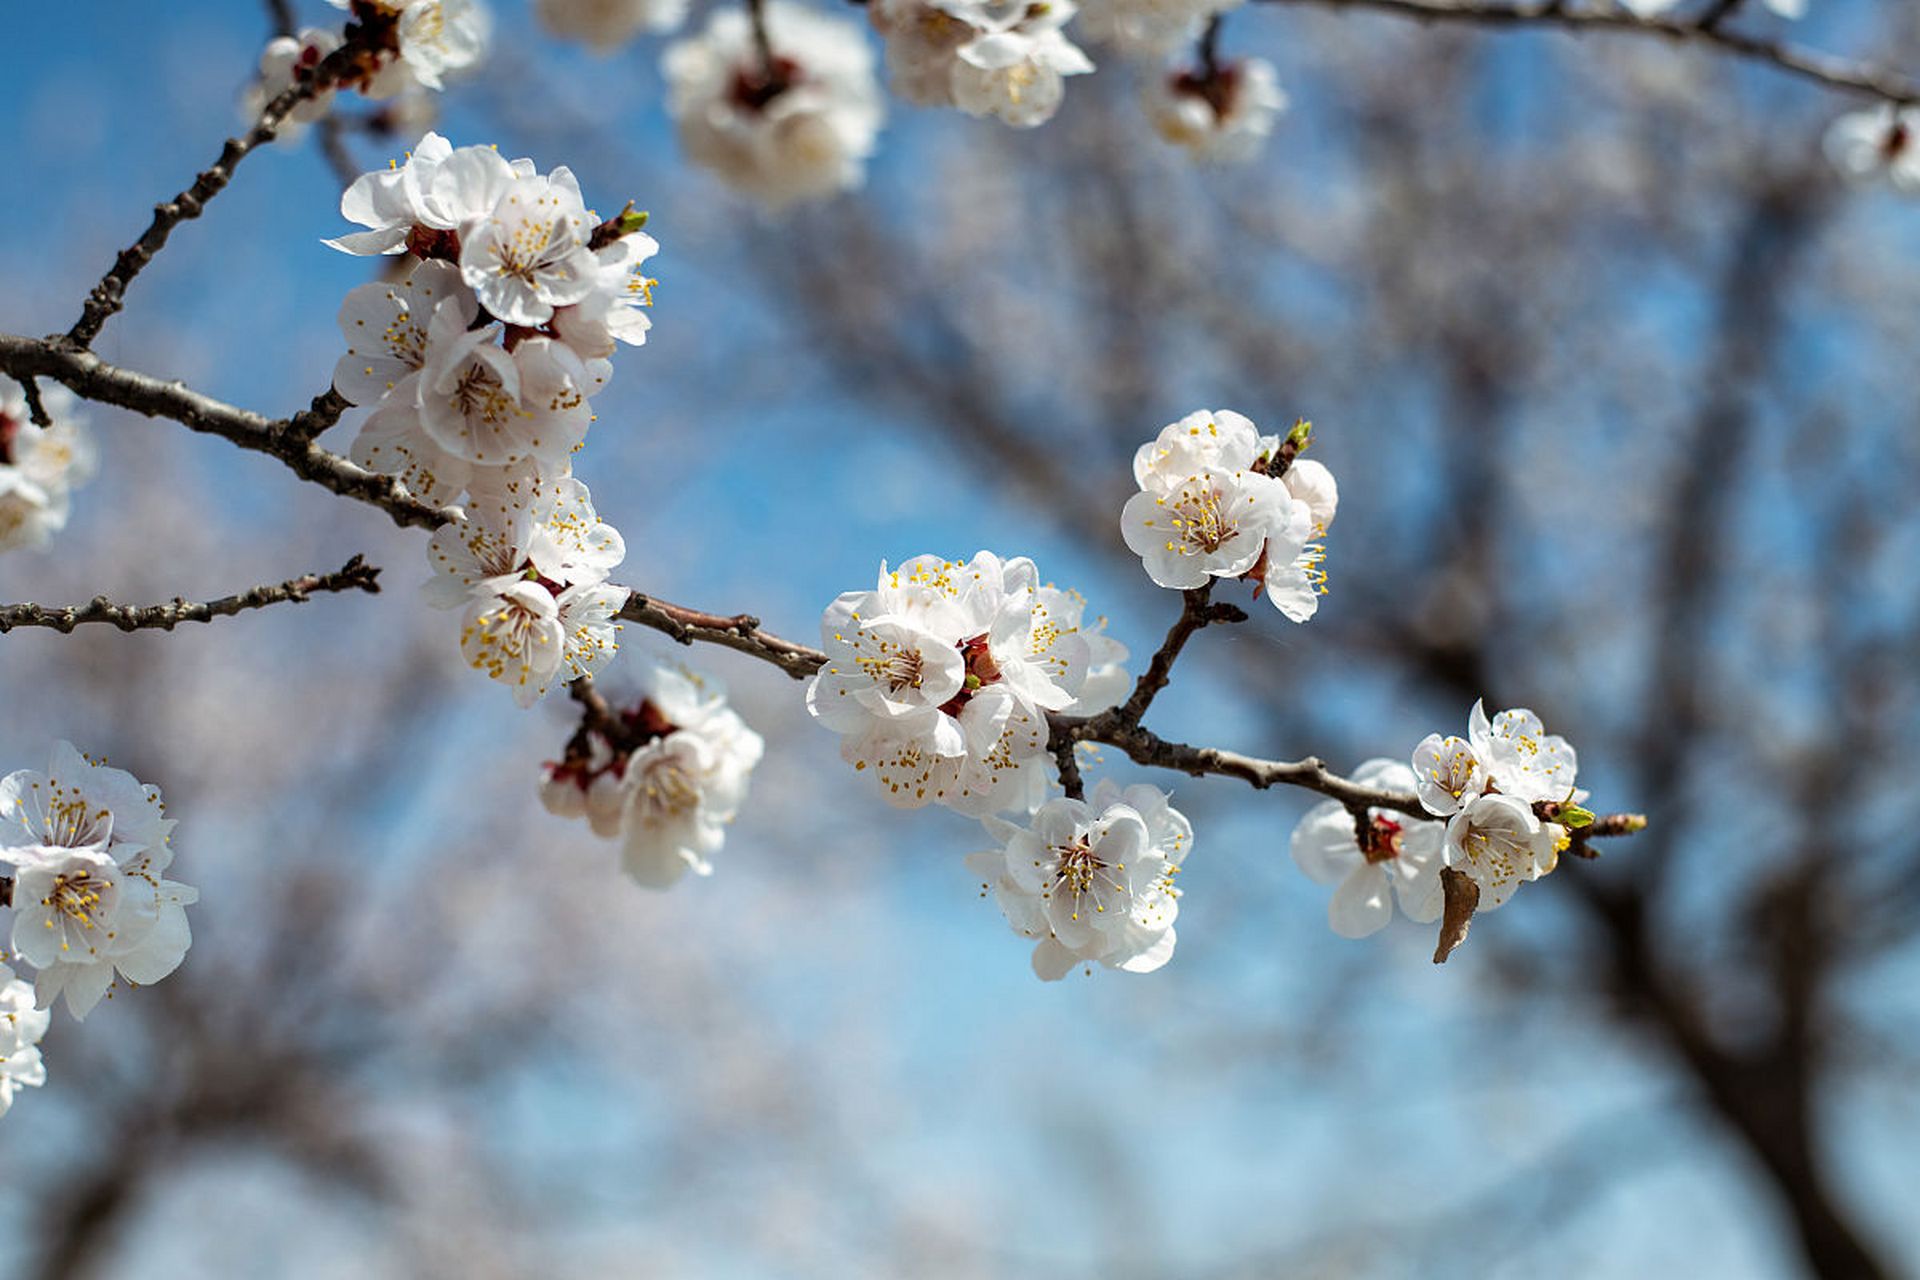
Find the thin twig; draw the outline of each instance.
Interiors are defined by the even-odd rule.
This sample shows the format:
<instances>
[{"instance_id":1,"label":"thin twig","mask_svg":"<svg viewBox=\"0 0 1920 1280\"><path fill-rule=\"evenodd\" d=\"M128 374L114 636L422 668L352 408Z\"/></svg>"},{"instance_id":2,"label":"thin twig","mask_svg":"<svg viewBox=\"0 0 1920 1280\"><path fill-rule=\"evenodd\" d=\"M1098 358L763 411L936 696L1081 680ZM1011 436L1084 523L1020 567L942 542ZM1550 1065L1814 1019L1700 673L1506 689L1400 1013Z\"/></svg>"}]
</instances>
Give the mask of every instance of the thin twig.
<instances>
[{"instance_id":1,"label":"thin twig","mask_svg":"<svg viewBox=\"0 0 1920 1280\"><path fill-rule=\"evenodd\" d=\"M753 42L767 83L771 85L778 79L775 57L769 35L765 10L765 0L747 0Z\"/></svg>"},{"instance_id":2,"label":"thin twig","mask_svg":"<svg viewBox=\"0 0 1920 1280\"><path fill-rule=\"evenodd\" d=\"M325 392L313 398L308 409L297 412L281 425L279 432L284 439L306 444L335 424L352 403L330 386Z\"/></svg>"},{"instance_id":3,"label":"thin twig","mask_svg":"<svg viewBox=\"0 0 1920 1280\"><path fill-rule=\"evenodd\" d=\"M633 591L618 616L661 631L680 643L690 645L696 642L716 644L774 664L795 679L806 679L827 662L824 652L762 632L757 618L747 614L719 615L679 606Z\"/></svg>"},{"instance_id":4,"label":"thin twig","mask_svg":"<svg viewBox=\"0 0 1920 1280\"><path fill-rule=\"evenodd\" d=\"M1503 29L1550 27L1573 31L1597 30L1654 37L1676 42L1711 46L1826 86L1873 95L1898 104L1920 103L1920 82L1874 66L1729 29L1718 21L1642 18L1620 9L1565 9L1560 0L1533 0L1520 4L1455 3L1450 0L1264 0L1268 3L1323 7L1346 11L1370 10L1422 21L1454 22Z\"/></svg>"},{"instance_id":5,"label":"thin twig","mask_svg":"<svg viewBox=\"0 0 1920 1280\"><path fill-rule=\"evenodd\" d=\"M133 244L119 253L112 267L90 291L81 315L66 335L70 342L82 348L91 344L107 320L123 307L126 288L164 246L174 228L182 222L200 216L206 204L228 185L238 164L259 146L274 139L283 120L296 106L362 68L368 50L351 41L332 52L315 67L312 75L293 84L266 105L254 127L243 136L227 140L214 164L200 173L186 190L156 206L149 226Z\"/></svg>"},{"instance_id":6,"label":"thin twig","mask_svg":"<svg viewBox=\"0 0 1920 1280\"><path fill-rule=\"evenodd\" d=\"M298 26L292 0L265 0L269 22L274 34L281 37L291 37L297 34Z\"/></svg>"},{"instance_id":7,"label":"thin twig","mask_svg":"<svg viewBox=\"0 0 1920 1280\"><path fill-rule=\"evenodd\" d=\"M31 377L26 377L19 380L28 410L30 421L39 427L48 428L52 426L52 420L44 406L37 380Z\"/></svg>"},{"instance_id":8,"label":"thin twig","mask_svg":"<svg viewBox=\"0 0 1920 1280\"><path fill-rule=\"evenodd\" d=\"M1221 69L1218 53L1218 44L1224 16L1216 12L1209 18L1197 43L1197 56L1199 65L1207 82L1214 82L1220 78Z\"/></svg>"},{"instance_id":9,"label":"thin twig","mask_svg":"<svg viewBox=\"0 0 1920 1280\"><path fill-rule=\"evenodd\" d=\"M132 606L115 604L102 595L85 605L55 608L32 604L0 605L0 634L18 627L46 627L70 634L79 625L94 623L108 624L128 632L143 629L173 630L179 624L189 622L203 623L280 603L305 603L313 594L358 591L379 593L379 568L368 564L357 554L334 573L303 575L272 586L259 586L240 593L205 602L191 602L181 598L159 604Z\"/></svg>"}]
</instances>

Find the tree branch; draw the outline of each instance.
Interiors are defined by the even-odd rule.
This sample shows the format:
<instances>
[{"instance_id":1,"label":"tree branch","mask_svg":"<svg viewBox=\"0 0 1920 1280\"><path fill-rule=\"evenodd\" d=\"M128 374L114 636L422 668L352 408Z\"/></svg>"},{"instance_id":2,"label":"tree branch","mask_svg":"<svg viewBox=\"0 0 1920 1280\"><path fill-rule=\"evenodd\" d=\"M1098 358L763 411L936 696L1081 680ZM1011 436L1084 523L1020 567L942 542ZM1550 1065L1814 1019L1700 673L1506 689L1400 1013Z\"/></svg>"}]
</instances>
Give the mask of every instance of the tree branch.
<instances>
[{"instance_id":1,"label":"tree branch","mask_svg":"<svg viewBox=\"0 0 1920 1280\"><path fill-rule=\"evenodd\" d=\"M806 679L826 663L826 655L819 650L761 631L758 619L749 614L717 615L676 605L633 591L618 616L665 633L680 644L709 643L729 648L775 665L795 679Z\"/></svg>"},{"instance_id":2,"label":"tree branch","mask_svg":"<svg viewBox=\"0 0 1920 1280\"><path fill-rule=\"evenodd\" d=\"M0 369L19 380L39 374L56 380L86 399L180 422L192 430L217 435L243 448L277 457L298 475L333 492L382 508L401 526L435 527L451 518L448 513L415 500L394 478L367 471L303 437L330 413L336 418L346 403L330 391L317 398L309 409L287 420L274 420L201 394L179 383L114 366L63 338L35 339L0 333Z\"/></svg>"},{"instance_id":3,"label":"tree branch","mask_svg":"<svg viewBox=\"0 0 1920 1280\"><path fill-rule=\"evenodd\" d=\"M1369 10L1421 21L1455 22L1501 29L1544 27L1572 31L1601 30L1710 46L1826 86L1868 94L1899 104L1920 103L1920 82L1870 65L1727 29L1720 20L1727 15L1712 10L1697 20L1641 18L1622 10L1566 9L1563 0L1531 0L1518 4L1453 3L1448 0L1264 0L1267 4L1308 5L1346 11Z\"/></svg>"},{"instance_id":4,"label":"tree branch","mask_svg":"<svg viewBox=\"0 0 1920 1280\"><path fill-rule=\"evenodd\" d=\"M255 587L241 593L197 604L178 597L167 603L138 606L117 605L101 595L85 605L54 608L33 604L0 605L0 635L20 627L47 627L69 634L81 624L106 623L125 631L156 628L170 631L183 622L207 623L218 617L226 617L280 603L305 603L312 594L357 591L379 593L379 568L368 564L357 553L338 572L304 575L275 585Z\"/></svg>"},{"instance_id":5,"label":"tree branch","mask_svg":"<svg viewBox=\"0 0 1920 1280\"><path fill-rule=\"evenodd\" d=\"M107 320L123 307L126 288L165 245L173 229L182 222L200 216L206 204L228 185L238 164L257 147L274 139L284 118L302 102L349 77L349 73L361 69L369 49L351 38L316 65L311 76L289 87L266 105L254 127L242 137L228 139L213 165L201 172L185 191L155 206L152 220L137 241L119 253L112 267L90 291L81 315L66 335L71 344L84 348L96 338Z\"/></svg>"}]
</instances>

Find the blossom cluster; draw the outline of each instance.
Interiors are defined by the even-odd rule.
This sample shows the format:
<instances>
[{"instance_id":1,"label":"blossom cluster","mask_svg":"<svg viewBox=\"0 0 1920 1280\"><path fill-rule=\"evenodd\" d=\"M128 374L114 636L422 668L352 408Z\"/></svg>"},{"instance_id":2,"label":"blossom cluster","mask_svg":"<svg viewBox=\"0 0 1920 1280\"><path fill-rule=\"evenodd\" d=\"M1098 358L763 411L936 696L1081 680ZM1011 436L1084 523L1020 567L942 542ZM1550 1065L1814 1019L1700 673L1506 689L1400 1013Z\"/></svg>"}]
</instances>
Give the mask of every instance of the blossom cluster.
<instances>
[{"instance_id":1,"label":"blossom cluster","mask_svg":"<svg viewBox=\"0 0 1920 1280\"><path fill-rule=\"evenodd\" d=\"M0 1113L6 1110L16 1086L40 1084L45 1076L36 1046L47 1028L46 1011L62 996L75 1019L83 1019L118 981L130 987L158 982L178 968L192 942L185 908L198 900L197 890L165 877L174 856L170 838L176 821L166 817L159 790L59 742L46 771L20 770L0 779L0 864L9 869L14 917L10 937L11 957L35 969L31 987L0 965Z\"/></svg>"},{"instance_id":2,"label":"blossom cluster","mask_svg":"<svg viewBox=\"0 0 1920 1280\"><path fill-rule=\"evenodd\" d=\"M537 699L564 670L569 678L592 674L617 647L612 620L625 594L604 584L625 553L619 534L598 518L585 485L572 476L572 456L584 443L593 415L590 399L610 380L616 344L643 345L651 322L644 312L654 283L642 266L659 248L630 210L604 222L586 208L578 183L565 166L540 175L530 160L507 161L490 147L461 147L429 132L402 165L361 176L343 195L342 214L367 229L326 242L345 253L410 255L398 279L359 286L348 294L338 318L348 349L335 368L335 388L351 403L372 408L350 451L355 463L397 478L420 500L439 506L467 496L463 517L437 532L429 554L437 572L427 596L438 608L467 608L461 646L469 664L510 685L523 705Z\"/></svg>"},{"instance_id":3,"label":"blossom cluster","mask_svg":"<svg viewBox=\"0 0 1920 1280\"><path fill-rule=\"evenodd\" d=\"M1526 708L1508 709L1489 719L1479 701L1470 712L1467 738L1431 734L1416 747L1411 761L1418 798L1426 811L1446 820L1446 862L1469 875L1480 888L1479 910L1496 909L1522 883L1552 872L1569 836L1563 824L1541 819L1534 806L1577 807L1588 795L1576 787L1577 755L1563 737L1547 734L1538 716Z\"/></svg>"},{"instance_id":4,"label":"blossom cluster","mask_svg":"<svg viewBox=\"0 0 1920 1280\"><path fill-rule=\"evenodd\" d=\"M467 70L485 57L491 33L491 14L479 0L331 0L332 5L353 15L346 33L367 49L367 54L347 78L367 98L386 99L421 89L441 90L446 75ZM259 59L258 76L243 95L242 108L249 120L258 116L267 103L294 86L312 82L323 61L346 43L340 32L312 27L270 39ZM284 139L297 136L303 127L329 114L338 81L321 86L291 110L279 131Z\"/></svg>"},{"instance_id":5,"label":"blossom cluster","mask_svg":"<svg viewBox=\"0 0 1920 1280\"><path fill-rule=\"evenodd\" d=\"M776 211L798 201L817 200L860 184L885 113L874 71L872 53L855 24L785 0L771 0L762 11L767 47L758 47L750 16L733 7L714 11L704 31L669 45L662 60L670 111L687 156L739 191Z\"/></svg>"},{"instance_id":6,"label":"blossom cluster","mask_svg":"<svg viewBox=\"0 0 1920 1280\"><path fill-rule=\"evenodd\" d=\"M464 519L441 526L430 541L429 556L436 571L422 592L427 604L440 609L464 609L460 648L469 665L508 685L519 705L530 706L561 677L570 680L596 675L617 650L618 615L628 592L607 583L608 573L624 559L625 545L618 531L598 517L585 484L571 477L532 475L485 492L476 490Z\"/></svg>"},{"instance_id":7,"label":"blossom cluster","mask_svg":"<svg viewBox=\"0 0 1920 1280\"><path fill-rule=\"evenodd\" d=\"M842 594L825 612L820 630L827 661L807 688L809 713L840 737L842 758L876 778L889 802L900 808L939 802L971 816L1034 808L1045 796L1049 711L1083 714L1118 700L1125 676L1114 677L1126 651L1100 631L1104 622L1083 625L1084 599L1040 581L1034 562L981 551L966 563L920 555L890 570L883 562L875 589Z\"/></svg>"},{"instance_id":8,"label":"blossom cluster","mask_svg":"<svg viewBox=\"0 0 1920 1280\"><path fill-rule=\"evenodd\" d=\"M661 61L671 115L688 158L773 212L860 186L885 113L870 49L859 25L789 0L767 0L757 6L716 8L701 30L670 43ZM1066 79L1094 71L1094 64L1066 29L1077 13L1088 35L1125 53L1159 59L1239 0L1096 0L1082 13L1076 0L872 0L867 13L882 41L890 86L902 99L1031 129L1053 118L1064 101ZM1159 135L1209 161L1244 161L1257 151L1286 102L1271 64L1260 58L1220 61L1209 44L1202 68L1153 77L1145 95L1146 112ZM672 30L686 20L687 0L536 0L536 12L549 31L605 51L646 30ZM297 55L290 47L274 54L281 62Z\"/></svg>"},{"instance_id":9,"label":"blossom cluster","mask_svg":"<svg viewBox=\"0 0 1920 1280\"><path fill-rule=\"evenodd\" d=\"M1236 412L1200 410L1168 426L1135 453L1134 474L1140 491L1126 502L1121 516L1123 537L1156 585L1191 590L1215 578L1248 579L1288 618L1299 623L1312 617L1326 588L1324 537L1337 512L1338 490L1331 472L1315 461L1292 457L1308 438L1308 425L1300 422L1287 436L1261 435L1251 421Z\"/></svg>"},{"instance_id":10,"label":"blossom cluster","mask_svg":"<svg viewBox=\"0 0 1920 1280\"><path fill-rule=\"evenodd\" d=\"M1084 597L1041 581L1033 561L981 552L965 562L920 555L892 569L883 563L875 589L840 595L822 617L825 663L807 688L808 711L841 738L842 758L876 779L889 803L906 809L936 803L982 819L1000 848L969 857L1016 931L1037 940L1034 968L1044 978L1060 978L1082 959L1137 972L1156 968L1172 954L1177 893L1171 881L1191 840L1191 826L1150 786L1119 792L1104 780L1092 803L1050 796L1049 714L1088 716L1119 705L1128 690L1125 647L1104 633L1105 618L1087 619ZM996 817L1009 812L1032 816L1026 827Z\"/></svg>"},{"instance_id":11,"label":"blossom cluster","mask_svg":"<svg viewBox=\"0 0 1920 1280\"><path fill-rule=\"evenodd\" d=\"M586 723L569 744L563 760L547 764L539 794L547 810L561 817L585 817L597 835L621 841L622 868L637 882L649 888L668 888L690 870L705 877L713 870L707 858L723 847L725 830L745 800L750 774L764 752L763 740L728 706L723 688L678 667L654 663L642 673L640 697L616 713L615 723Z\"/></svg>"},{"instance_id":12,"label":"blossom cluster","mask_svg":"<svg viewBox=\"0 0 1920 1280\"><path fill-rule=\"evenodd\" d=\"M991 816L982 820L999 847L967 856L966 865L981 877L1015 932L1036 940L1031 966L1043 980L1057 980L1085 961L1131 972L1150 972L1163 966L1173 955L1179 891L1174 882L1192 842L1192 824L1170 805L1167 794L1144 784L1126 788L1102 778L1089 802L1062 796L1043 803L1024 826Z\"/></svg>"},{"instance_id":13,"label":"blossom cluster","mask_svg":"<svg viewBox=\"0 0 1920 1280\"><path fill-rule=\"evenodd\" d=\"M1078 9L1073 0L1028 3L1024 0L872 0L871 20L886 42L886 60L893 91L917 105L954 106L972 116L996 118L1014 127L1031 128L1051 119L1063 102L1065 77L1093 72L1093 62L1062 30Z\"/></svg>"},{"instance_id":14,"label":"blossom cluster","mask_svg":"<svg viewBox=\"0 0 1920 1280\"><path fill-rule=\"evenodd\" d=\"M43 545L68 522L71 490L92 476L96 459L82 420L75 412L75 399L64 387L48 385L40 390L49 425L34 423L24 387L0 375L0 551Z\"/></svg>"},{"instance_id":15,"label":"blossom cluster","mask_svg":"<svg viewBox=\"0 0 1920 1280\"><path fill-rule=\"evenodd\" d=\"M1311 808L1292 833L1291 851L1296 864L1315 881L1336 886L1329 908L1329 923L1342 936L1361 937L1383 928L1392 917L1395 899L1408 918L1425 924L1439 918L1443 908L1440 868L1451 867L1470 877L1480 890L1476 910L1495 910L1523 883L1551 873L1569 840L1567 824L1592 820L1579 806L1588 794L1575 786L1578 757L1563 737L1547 734L1537 714L1520 707L1488 717L1478 701L1470 711L1467 737L1431 734L1414 749L1410 765L1379 758L1362 764L1352 780L1363 786L1415 796L1429 817L1370 807L1358 815L1336 800Z\"/></svg>"}]
</instances>

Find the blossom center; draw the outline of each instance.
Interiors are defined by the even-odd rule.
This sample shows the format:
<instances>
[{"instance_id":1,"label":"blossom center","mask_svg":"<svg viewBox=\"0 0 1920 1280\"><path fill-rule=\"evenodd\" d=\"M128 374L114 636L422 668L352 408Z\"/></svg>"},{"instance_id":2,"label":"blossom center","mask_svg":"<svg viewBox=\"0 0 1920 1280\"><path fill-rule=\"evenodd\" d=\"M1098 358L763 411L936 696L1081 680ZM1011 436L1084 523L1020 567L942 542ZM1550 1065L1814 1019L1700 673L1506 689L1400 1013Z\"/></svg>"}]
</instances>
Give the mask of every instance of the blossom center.
<instances>
[{"instance_id":1,"label":"blossom center","mask_svg":"<svg viewBox=\"0 0 1920 1280\"><path fill-rule=\"evenodd\" d=\"M1000 682L1003 676L991 652L988 634L984 633L961 641L957 645L963 660L966 676L961 689L940 708L943 713L957 717L978 690L987 685Z\"/></svg>"},{"instance_id":2,"label":"blossom center","mask_svg":"<svg viewBox=\"0 0 1920 1280\"><path fill-rule=\"evenodd\" d=\"M465 418L477 417L488 423L497 423L510 417L514 408L513 401L506 393L504 387L492 370L477 362L460 376L450 396L452 406Z\"/></svg>"},{"instance_id":3,"label":"blossom center","mask_svg":"<svg viewBox=\"0 0 1920 1280\"><path fill-rule=\"evenodd\" d=\"M1217 487L1209 483L1201 487L1189 482L1171 504L1173 526L1184 549L1206 553L1216 552L1238 533L1237 525L1225 510L1225 497Z\"/></svg>"},{"instance_id":4,"label":"blossom center","mask_svg":"<svg viewBox=\"0 0 1920 1280\"><path fill-rule=\"evenodd\" d=\"M1404 831L1401 823L1377 814L1371 817L1363 830L1361 849L1364 858L1370 865L1390 861L1400 856Z\"/></svg>"},{"instance_id":5,"label":"blossom center","mask_svg":"<svg viewBox=\"0 0 1920 1280\"><path fill-rule=\"evenodd\" d=\"M94 880L89 871L84 869L73 873L56 875L47 897L41 903L57 914L75 922L82 928L91 929L95 923L94 916L101 911L104 893L108 886L102 881ZM47 927L53 927L50 920Z\"/></svg>"},{"instance_id":6,"label":"blossom center","mask_svg":"<svg viewBox=\"0 0 1920 1280\"><path fill-rule=\"evenodd\" d=\"M106 839L110 830L110 812L105 809L91 810L86 799L76 791L70 791L49 779L51 799L46 802L43 812L43 823L47 844L74 849L96 844Z\"/></svg>"},{"instance_id":7,"label":"blossom center","mask_svg":"<svg viewBox=\"0 0 1920 1280\"><path fill-rule=\"evenodd\" d=\"M1101 898L1116 893L1124 895L1126 886L1121 878L1125 868L1119 864L1109 864L1098 856L1087 837L1082 835L1066 845L1052 847L1056 859L1053 878L1045 895L1064 894L1072 900L1071 919L1079 921L1082 909L1081 898L1091 895L1094 899L1093 908L1096 914L1104 914L1107 908Z\"/></svg>"},{"instance_id":8,"label":"blossom center","mask_svg":"<svg viewBox=\"0 0 1920 1280\"><path fill-rule=\"evenodd\" d=\"M730 96L735 105L746 111L759 112L802 78L800 65L787 57L775 56L764 66L758 64L744 65L736 70Z\"/></svg>"},{"instance_id":9,"label":"blossom center","mask_svg":"<svg viewBox=\"0 0 1920 1280\"><path fill-rule=\"evenodd\" d=\"M638 808L641 820L649 824L693 811L700 804L700 793L677 759L665 758L648 766L639 780L632 803Z\"/></svg>"},{"instance_id":10,"label":"blossom center","mask_svg":"<svg viewBox=\"0 0 1920 1280\"><path fill-rule=\"evenodd\" d=\"M1530 861L1530 843L1522 832L1507 827L1473 827L1466 833L1461 843L1470 860L1484 867L1502 879L1516 875L1522 866Z\"/></svg>"}]
</instances>

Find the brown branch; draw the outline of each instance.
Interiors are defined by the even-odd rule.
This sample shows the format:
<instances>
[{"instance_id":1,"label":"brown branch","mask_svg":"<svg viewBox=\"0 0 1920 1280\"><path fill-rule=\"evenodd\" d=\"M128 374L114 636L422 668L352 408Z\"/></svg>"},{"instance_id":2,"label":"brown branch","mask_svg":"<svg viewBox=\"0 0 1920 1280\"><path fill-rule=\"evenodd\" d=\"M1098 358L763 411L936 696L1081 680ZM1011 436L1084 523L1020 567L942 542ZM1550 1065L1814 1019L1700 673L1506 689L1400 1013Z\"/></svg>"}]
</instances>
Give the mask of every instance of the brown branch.
<instances>
[{"instance_id":1,"label":"brown branch","mask_svg":"<svg viewBox=\"0 0 1920 1280\"><path fill-rule=\"evenodd\" d=\"M822 651L761 631L758 619L748 614L718 615L675 605L633 590L618 616L665 633L679 643L689 645L699 642L715 644L770 662L795 679L806 679L826 663L826 656Z\"/></svg>"},{"instance_id":2,"label":"brown branch","mask_svg":"<svg viewBox=\"0 0 1920 1280\"><path fill-rule=\"evenodd\" d=\"M30 421L41 428L49 428L54 424L44 405L37 380L31 377L18 380L28 409Z\"/></svg>"},{"instance_id":3,"label":"brown branch","mask_svg":"<svg viewBox=\"0 0 1920 1280\"><path fill-rule=\"evenodd\" d=\"M352 403L330 386L325 392L313 398L308 409L295 413L280 426L279 433L285 439L305 444L335 425L346 410L351 407Z\"/></svg>"},{"instance_id":4,"label":"brown branch","mask_svg":"<svg viewBox=\"0 0 1920 1280\"><path fill-rule=\"evenodd\" d=\"M1369 10L1421 21L1457 22L1495 29L1552 28L1576 32L1596 30L1654 37L1678 43L1710 46L1829 87L1873 95L1898 104L1920 103L1920 83L1874 66L1727 29L1713 11L1697 20L1641 18L1623 10L1565 9L1563 0L1530 0L1517 4L1452 3L1447 0L1264 0L1273 4L1318 6L1345 11Z\"/></svg>"},{"instance_id":5,"label":"brown branch","mask_svg":"<svg viewBox=\"0 0 1920 1280\"><path fill-rule=\"evenodd\" d=\"M275 36L284 37L294 37L298 32L298 23L291 0L265 0L269 22Z\"/></svg>"},{"instance_id":6,"label":"brown branch","mask_svg":"<svg viewBox=\"0 0 1920 1280\"><path fill-rule=\"evenodd\" d=\"M123 307L126 288L164 246L176 225L201 215L206 204L228 185L238 164L259 146L274 139L287 115L302 102L364 70L369 49L351 38L314 67L313 75L287 88L265 106L253 128L240 138L228 138L214 164L197 175L190 187L155 207L152 219L140 238L118 254L113 265L90 292L81 315L66 335L71 344L84 348L96 338L107 320Z\"/></svg>"},{"instance_id":7,"label":"brown branch","mask_svg":"<svg viewBox=\"0 0 1920 1280\"><path fill-rule=\"evenodd\" d=\"M302 437L302 432L332 408L332 392L316 398L309 410L288 420L274 420L191 390L184 384L113 366L62 338L35 339L0 333L0 369L19 380L36 374L56 380L87 399L178 422L190 429L220 436L243 448L275 456L302 478L338 494L382 508L401 526L437 527L452 516L416 500L392 477L370 472Z\"/></svg>"},{"instance_id":8,"label":"brown branch","mask_svg":"<svg viewBox=\"0 0 1920 1280\"><path fill-rule=\"evenodd\" d=\"M76 626L93 623L111 624L126 632L155 628L170 631L184 622L208 623L219 617L226 617L280 603L305 603L313 594L358 591L379 593L379 568L368 564L356 554L338 572L304 575L275 585L255 587L241 593L205 602L190 602L181 597L165 603L137 606L116 605L102 595L85 605L56 608L32 604L0 605L0 635L20 627L46 627L70 634Z\"/></svg>"},{"instance_id":9,"label":"brown branch","mask_svg":"<svg viewBox=\"0 0 1920 1280\"><path fill-rule=\"evenodd\" d=\"M418 503L394 478L366 471L301 437L306 426L332 408L333 392L317 398L306 413L279 422L194 392L181 384L117 368L59 338L35 339L0 334L0 369L18 378L39 374L54 378L86 398L181 422L192 429L218 435L244 448L276 456L301 477L341 495L381 508L398 524L437 527L454 518L450 511ZM1083 740L1116 747L1138 763L1203 776L1236 777L1261 790L1278 785L1298 786L1337 799L1352 809L1382 808L1430 819L1414 795L1363 786L1333 773L1317 758L1281 762L1167 741L1138 724L1170 673L1188 638L1209 624L1245 619L1238 606L1211 603L1209 587L1183 592L1183 609L1124 706L1086 718L1050 716L1050 750L1056 754ZM821 650L765 632L752 614L717 614L677 605L632 590L618 617L658 630L681 644L709 643L769 662L797 680L812 676L827 660Z\"/></svg>"},{"instance_id":10,"label":"brown branch","mask_svg":"<svg viewBox=\"0 0 1920 1280\"><path fill-rule=\"evenodd\" d=\"M765 0L746 0L753 42L763 75L769 88L781 78L769 34L765 9Z\"/></svg>"}]
</instances>

